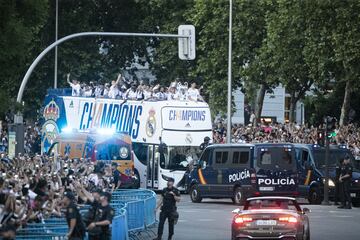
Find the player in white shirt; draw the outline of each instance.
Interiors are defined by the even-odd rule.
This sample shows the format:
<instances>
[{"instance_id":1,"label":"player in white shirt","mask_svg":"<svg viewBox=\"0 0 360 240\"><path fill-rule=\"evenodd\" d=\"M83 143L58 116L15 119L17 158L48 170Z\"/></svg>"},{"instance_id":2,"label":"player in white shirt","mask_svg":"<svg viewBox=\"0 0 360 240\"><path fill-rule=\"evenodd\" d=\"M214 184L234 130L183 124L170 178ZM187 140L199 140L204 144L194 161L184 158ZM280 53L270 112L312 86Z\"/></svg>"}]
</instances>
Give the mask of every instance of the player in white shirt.
<instances>
[{"instance_id":1,"label":"player in white shirt","mask_svg":"<svg viewBox=\"0 0 360 240\"><path fill-rule=\"evenodd\" d=\"M72 96L80 96L81 92L81 87L80 83L76 80L70 81L70 74L67 74L67 81L71 87L72 89Z\"/></svg>"},{"instance_id":2,"label":"player in white shirt","mask_svg":"<svg viewBox=\"0 0 360 240\"><path fill-rule=\"evenodd\" d=\"M113 99L117 98L118 95L120 95L120 92L118 88L118 85L120 81L122 76L120 75L122 74L119 74L117 79L115 82L114 79L111 83L110 89L108 94L109 98L113 98Z\"/></svg>"},{"instance_id":3,"label":"player in white shirt","mask_svg":"<svg viewBox=\"0 0 360 240\"><path fill-rule=\"evenodd\" d=\"M196 89L196 83L192 83L191 86L192 87L188 89L187 94L188 100L192 101L196 101L201 100L201 97L198 89Z\"/></svg>"},{"instance_id":4,"label":"player in white shirt","mask_svg":"<svg viewBox=\"0 0 360 240\"><path fill-rule=\"evenodd\" d=\"M169 93L167 95L167 100L179 100L179 94L177 92L175 87L174 86L170 86L169 91Z\"/></svg>"},{"instance_id":5,"label":"player in white shirt","mask_svg":"<svg viewBox=\"0 0 360 240\"><path fill-rule=\"evenodd\" d=\"M134 83L132 83L131 86L131 88L126 91L125 95L125 99L132 100L136 100L138 95L137 90L137 85Z\"/></svg>"}]
</instances>

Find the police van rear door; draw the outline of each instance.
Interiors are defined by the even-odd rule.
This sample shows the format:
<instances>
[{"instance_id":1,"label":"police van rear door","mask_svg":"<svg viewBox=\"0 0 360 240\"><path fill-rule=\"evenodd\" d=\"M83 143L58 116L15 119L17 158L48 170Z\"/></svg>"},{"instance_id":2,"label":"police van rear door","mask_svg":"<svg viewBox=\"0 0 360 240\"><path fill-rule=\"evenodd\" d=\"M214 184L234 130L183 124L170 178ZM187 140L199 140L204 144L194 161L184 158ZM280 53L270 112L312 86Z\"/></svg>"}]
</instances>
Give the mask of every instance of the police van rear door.
<instances>
[{"instance_id":1,"label":"police van rear door","mask_svg":"<svg viewBox=\"0 0 360 240\"><path fill-rule=\"evenodd\" d=\"M263 195L275 195L279 194L286 195L296 195L298 188L298 182L296 170L296 166L295 151L293 145L283 144L260 144L255 147L255 165L257 181L257 190Z\"/></svg>"}]
</instances>

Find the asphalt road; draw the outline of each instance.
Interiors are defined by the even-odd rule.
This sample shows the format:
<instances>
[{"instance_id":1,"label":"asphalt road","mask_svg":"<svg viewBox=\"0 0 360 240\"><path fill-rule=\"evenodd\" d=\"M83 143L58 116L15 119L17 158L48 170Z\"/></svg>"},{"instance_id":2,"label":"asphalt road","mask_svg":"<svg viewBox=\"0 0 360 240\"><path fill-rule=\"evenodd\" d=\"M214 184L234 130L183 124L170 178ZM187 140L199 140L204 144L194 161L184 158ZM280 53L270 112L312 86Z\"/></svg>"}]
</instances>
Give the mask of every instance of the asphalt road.
<instances>
[{"instance_id":1,"label":"asphalt road","mask_svg":"<svg viewBox=\"0 0 360 240\"><path fill-rule=\"evenodd\" d=\"M183 195L182 200L178 206L178 210L180 215L179 221L175 228L174 240L224 240L231 239L230 225L232 218L232 211L236 208L231 201L226 199L220 200L206 199L201 203L192 203L188 195ZM351 210L339 209L335 206L312 205L304 204L301 207L305 206L311 210L309 215L311 230L311 240L360 240L360 208L354 208ZM167 239L168 226L165 223L163 239Z\"/></svg>"}]
</instances>

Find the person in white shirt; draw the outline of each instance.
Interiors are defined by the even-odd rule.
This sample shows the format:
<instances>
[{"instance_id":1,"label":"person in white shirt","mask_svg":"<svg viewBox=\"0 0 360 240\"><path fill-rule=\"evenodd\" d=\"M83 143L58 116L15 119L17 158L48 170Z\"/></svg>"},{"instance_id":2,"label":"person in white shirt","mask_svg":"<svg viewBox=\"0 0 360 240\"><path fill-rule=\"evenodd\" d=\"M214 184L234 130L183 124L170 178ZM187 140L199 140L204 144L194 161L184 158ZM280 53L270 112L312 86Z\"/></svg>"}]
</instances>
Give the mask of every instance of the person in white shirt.
<instances>
[{"instance_id":1,"label":"person in white shirt","mask_svg":"<svg viewBox=\"0 0 360 240\"><path fill-rule=\"evenodd\" d=\"M109 96L109 98L113 98L113 99L117 98L117 97L120 93L119 88L118 90L118 85L121 79L122 75L120 74L119 73L117 80L115 81L114 79L111 83L110 89L108 94Z\"/></svg>"},{"instance_id":2,"label":"person in white shirt","mask_svg":"<svg viewBox=\"0 0 360 240\"><path fill-rule=\"evenodd\" d=\"M110 85L109 83L105 83L105 86L103 94L104 97L107 98L109 97Z\"/></svg>"},{"instance_id":3,"label":"person in white shirt","mask_svg":"<svg viewBox=\"0 0 360 240\"><path fill-rule=\"evenodd\" d=\"M137 98L138 93L137 92L137 87L136 83L132 83L131 86L131 88L126 91L125 95L125 99L132 100L136 100Z\"/></svg>"},{"instance_id":4,"label":"person in white shirt","mask_svg":"<svg viewBox=\"0 0 360 240\"><path fill-rule=\"evenodd\" d=\"M97 99L98 98L102 96L104 91L104 86L102 85L97 85L95 88L94 95Z\"/></svg>"},{"instance_id":5,"label":"person in white shirt","mask_svg":"<svg viewBox=\"0 0 360 240\"><path fill-rule=\"evenodd\" d=\"M198 89L196 89L196 83L192 83L191 85L191 89L190 87L187 92L188 100L192 101L196 101L201 100L201 97Z\"/></svg>"},{"instance_id":6,"label":"person in white shirt","mask_svg":"<svg viewBox=\"0 0 360 240\"><path fill-rule=\"evenodd\" d=\"M174 86L170 86L169 91L169 93L167 95L167 100L179 100L179 95L176 91L176 88Z\"/></svg>"},{"instance_id":7,"label":"person in white shirt","mask_svg":"<svg viewBox=\"0 0 360 240\"><path fill-rule=\"evenodd\" d=\"M70 81L70 74L67 74L67 81L71 87L72 89L72 96L80 96L81 92L81 87L80 83L76 80Z\"/></svg>"}]
</instances>

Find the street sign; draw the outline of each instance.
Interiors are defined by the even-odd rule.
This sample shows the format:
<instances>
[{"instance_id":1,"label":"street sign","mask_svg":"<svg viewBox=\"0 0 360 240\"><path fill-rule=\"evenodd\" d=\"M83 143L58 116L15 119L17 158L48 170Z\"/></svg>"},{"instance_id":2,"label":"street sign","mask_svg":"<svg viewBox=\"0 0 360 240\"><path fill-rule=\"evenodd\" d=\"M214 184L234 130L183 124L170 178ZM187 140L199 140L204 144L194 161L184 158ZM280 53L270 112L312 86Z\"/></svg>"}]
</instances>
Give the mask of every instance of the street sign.
<instances>
[{"instance_id":1,"label":"street sign","mask_svg":"<svg viewBox=\"0 0 360 240\"><path fill-rule=\"evenodd\" d=\"M192 25L180 25L178 28L178 35L187 36L189 37L187 38L178 38L178 54L180 59L183 60L194 60L196 56L195 45L195 27Z\"/></svg>"}]
</instances>

